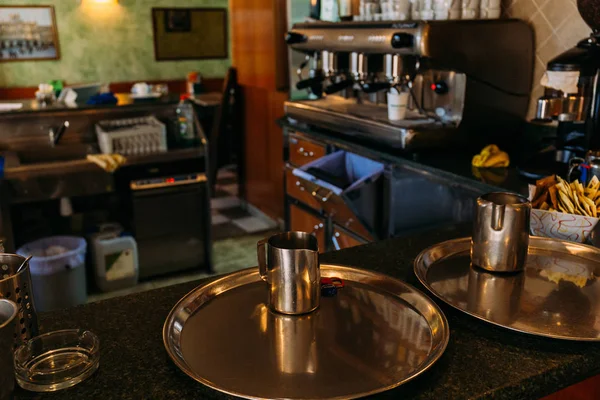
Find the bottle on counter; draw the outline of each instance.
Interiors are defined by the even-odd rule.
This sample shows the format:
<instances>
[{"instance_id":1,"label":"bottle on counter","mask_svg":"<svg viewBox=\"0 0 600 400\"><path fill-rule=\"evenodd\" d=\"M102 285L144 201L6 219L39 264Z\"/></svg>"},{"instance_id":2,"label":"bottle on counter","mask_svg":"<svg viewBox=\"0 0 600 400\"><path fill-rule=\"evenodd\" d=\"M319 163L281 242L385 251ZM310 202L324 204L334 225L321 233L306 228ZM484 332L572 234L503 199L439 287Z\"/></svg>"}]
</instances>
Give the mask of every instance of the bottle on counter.
<instances>
[{"instance_id":1,"label":"bottle on counter","mask_svg":"<svg viewBox=\"0 0 600 400\"><path fill-rule=\"evenodd\" d=\"M311 0L310 3L310 15L309 13L310 18L314 19L315 20L320 20L321 8L321 0Z\"/></svg>"},{"instance_id":2,"label":"bottle on counter","mask_svg":"<svg viewBox=\"0 0 600 400\"><path fill-rule=\"evenodd\" d=\"M339 16L341 21L352 21L353 17L352 4L352 0L339 0Z\"/></svg>"},{"instance_id":3,"label":"bottle on counter","mask_svg":"<svg viewBox=\"0 0 600 400\"><path fill-rule=\"evenodd\" d=\"M321 6L320 19L324 21L333 22L339 22L339 5L338 0L321 0Z\"/></svg>"},{"instance_id":4,"label":"bottle on counter","mask_svg":"<svg viewBox=\"0 0 600 400\"><path fill-rule=\"evenodd\" d=\"M191 72L187 74L187 86L188 94L191 96L199 94L203 92L202 79L202 75L197 72Z\"/></svg>"},{"instance_id":5,"label":"bottle on counter","mask_svg":"<svg viewBox=\"0 0 600 400\"><path fill-rule=\"evenodd\" d=\"M177 125L178 129L179 141L184 142L193 142L195 138L194 119L194 112L193 105L188 101L189 95L180 95L180 101L178 106L176 110L177 116Z\"/></svg>"}]
</instances>

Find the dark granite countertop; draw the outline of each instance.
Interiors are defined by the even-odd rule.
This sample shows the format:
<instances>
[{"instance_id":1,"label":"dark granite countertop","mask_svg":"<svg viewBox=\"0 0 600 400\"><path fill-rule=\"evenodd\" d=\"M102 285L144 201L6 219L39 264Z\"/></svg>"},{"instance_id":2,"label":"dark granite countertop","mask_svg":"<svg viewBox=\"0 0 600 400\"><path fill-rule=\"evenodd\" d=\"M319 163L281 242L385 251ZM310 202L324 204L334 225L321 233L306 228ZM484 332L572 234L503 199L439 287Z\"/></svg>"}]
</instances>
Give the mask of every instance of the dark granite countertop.
<instances>
[{"instance_id":1,"label":"dark granite countertop","mask_svg":"<svg viewBox=\"0 0 600 400\"><path fill-rule=\"evenodd\" d=\"M483 145L463 146L450 146L445 149L426 149L415 151L406 151L373 141L366 141L356 137L341 135L334 132L316 128L311 125L286 118L282 118L278 121L281 126L298 131L318 140L332 145L339 149L350 151L384 162L399 165L413 170L431 174L439 179L467 186L482 192L505 190L526 195L528 191L528 184L536 181L521 176L516 166L517 161L523 157L522 150L511 152L511 164L510 168L478 169L471 167L472 157L481 151ZM530 144L522 144L522 148L530 148Z\"/></svg>"},{"instance_id":2,"label":"dark granite countertop","mask_svg":"<svg viewBox=\"0 0 600 400\"><path fill-rule=\"evenodd\" d=\"M536 399L600 373L600 344L574 343L534 337L502 329L462 314L440 303L449 320L451 332L450 342L444 355L432 368L415 380L395 390L376 396L376 398L447 399ZM162 343L162 326L172 306L199 282L193 282L41 315L42 332L68 328L86 328L98 334L101 342L100 368L93 377L73 388L53 394L39 395L19 390L16 399L225 399L230 397L203 386L180 372L169 359ZM420 251L430 245L448 239L467 235L470 230L466 225L400 239L392 239L323 255L322 262L346 264L375 270L404 280L422 289L412 271L412 262Z\"/></svg>"}]
</instances>

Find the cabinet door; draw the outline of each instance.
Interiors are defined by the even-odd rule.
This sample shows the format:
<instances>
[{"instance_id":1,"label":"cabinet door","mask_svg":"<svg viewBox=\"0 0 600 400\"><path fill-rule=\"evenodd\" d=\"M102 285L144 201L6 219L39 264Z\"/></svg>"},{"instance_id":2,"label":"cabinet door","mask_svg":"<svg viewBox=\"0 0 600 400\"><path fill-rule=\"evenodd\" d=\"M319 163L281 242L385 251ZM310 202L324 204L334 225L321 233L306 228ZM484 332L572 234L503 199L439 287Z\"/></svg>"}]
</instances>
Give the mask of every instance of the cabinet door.
<instances>
[{"instance_id":1,"label":"cabinet door","mask_svg":"<svg viewBox=\"0 0 600 400\"><path fill-rule=\"evenodd\" d=\"M291 167L287 166L286 169L286 191L287 195L295 198L295 199L300 201L312 208L319 213L321 210L321 205L311 193L311 192L306 190L306 189L302 184L299 178L293 175Z\"/></svg>"},{"instance_id":2,"label":"cabinet door","mask_svg":"<svg viewBox=\"0 0 600 400\"><path fill-rule=\"evenodd\" d=\"M289 141L289 159L290 163L296 166L302 166L326 155L326 145L304 139L290 134Z\"/></svg>"},{"instance_id":3,"label":"cabinet door","mask_svg":"<svg viewBox=\"0 0 600 400\"><path fill-rule=\"evenodd\" d=\"M306 232L315 235L318 241L319 251L322 252L327 251L325 231L325 221L322 217L314 215L311 213L302 209L294 204L290 204L290 230L295 231Z\"/></svg>"},{"instance_id":4,"label":"cabinet door","mask_svg":"<svg viewBox=\"0 0 600 400\"><path fill-rule=\"evenodd\" d=\"M339 250L352 247L361 245L367 243L367 241L356 236L350 233L345 230L334 224L333 229L332 241L334 246L334 250Z\"/></svg>"}]
</instances>

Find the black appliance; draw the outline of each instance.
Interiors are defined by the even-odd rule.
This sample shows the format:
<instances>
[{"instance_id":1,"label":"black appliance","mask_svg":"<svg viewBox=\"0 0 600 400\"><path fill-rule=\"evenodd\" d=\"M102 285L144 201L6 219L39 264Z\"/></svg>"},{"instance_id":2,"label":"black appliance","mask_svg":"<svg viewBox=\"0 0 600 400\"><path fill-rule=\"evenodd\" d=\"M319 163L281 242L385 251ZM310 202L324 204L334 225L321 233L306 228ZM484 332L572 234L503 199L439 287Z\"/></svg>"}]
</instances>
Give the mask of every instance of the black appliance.
<instances>
[{"instance_id":1,"label":"black appliance","mask_svg":"<svg viewBox=\"0 0 600 400\"><path fill-rule=\"evenodd\" d=\"M556 127L556 135L546 140L546 147L540 152L521 166L521 170L527 175L538 177L554 173L564 176L568 169L568 164L574 157L585 158L589 151L600 150L600 24L599 1L579 0L578 7L581 15L593 31L588 38L583 39L574 47L562 53L547 63L547 72L554 74L576 74L577 83L576 88L559 90L552 88L546 88L544 95L538 99L536 117L537 122L544 122Z\"/></svg>"},{"instance_id":2,"label":"black appliance","mask_svg":"<svg viewBox=\"0 0 600 400\"><path fill-rule=\"evenodd\" d=\"M117 180L122 189L121 193L129 193L123 215L128 217L130 227L134 233L138 245L140 278L145 278L195 268L201 268L211 271L210 211L210 199L204 159L191 159L127 167L119 170Z\"/></svg>"}]
</instances>

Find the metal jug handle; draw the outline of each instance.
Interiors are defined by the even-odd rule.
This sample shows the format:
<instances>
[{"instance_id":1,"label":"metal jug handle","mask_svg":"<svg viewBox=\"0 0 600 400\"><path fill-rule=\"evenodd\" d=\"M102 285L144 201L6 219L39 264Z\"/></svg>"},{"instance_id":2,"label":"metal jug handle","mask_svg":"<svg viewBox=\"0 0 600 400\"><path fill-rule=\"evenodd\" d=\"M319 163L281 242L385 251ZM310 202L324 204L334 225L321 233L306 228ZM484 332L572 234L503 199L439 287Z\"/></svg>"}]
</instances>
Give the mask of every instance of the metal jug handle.
<instances>
[{"instance_id":1,"label":"metal jug handle","mask_svg":"<svg viewBox=\"0 0 600 400\"><path fill-rule=\"evenodd\" d=\"M571 177L573 173L576 169L578 169L581 164L585 163L585 161L583 158L575 157L570 160L569 161L569 170L567 176L567 181L570 182L572 181Z\"/></svg>"},{"instance_id":2,"label":"metal jug handle","mask_svg":"<svg viewBox=\"0 0 600 400\"><path fill-rule=\"evenodd\" d=\"M505 211L505 205L493 204L492 207L492 211L491 226L493 230L498 231L502 230L503 226Z\"/></svg>"},{"instance_id":3,"label":"metal jug handle","mask_svg":"<svg viewBox=\"0 0 600 400\"><path fill-rule=\"evenodd\" d=\"M266 247L268 239L264 238L266 239L259 240L257 244L257 250L258 262L259 272L260 276L263 281L268 282L267 268L266 251Z\"/></svg>"}]
</instances>

